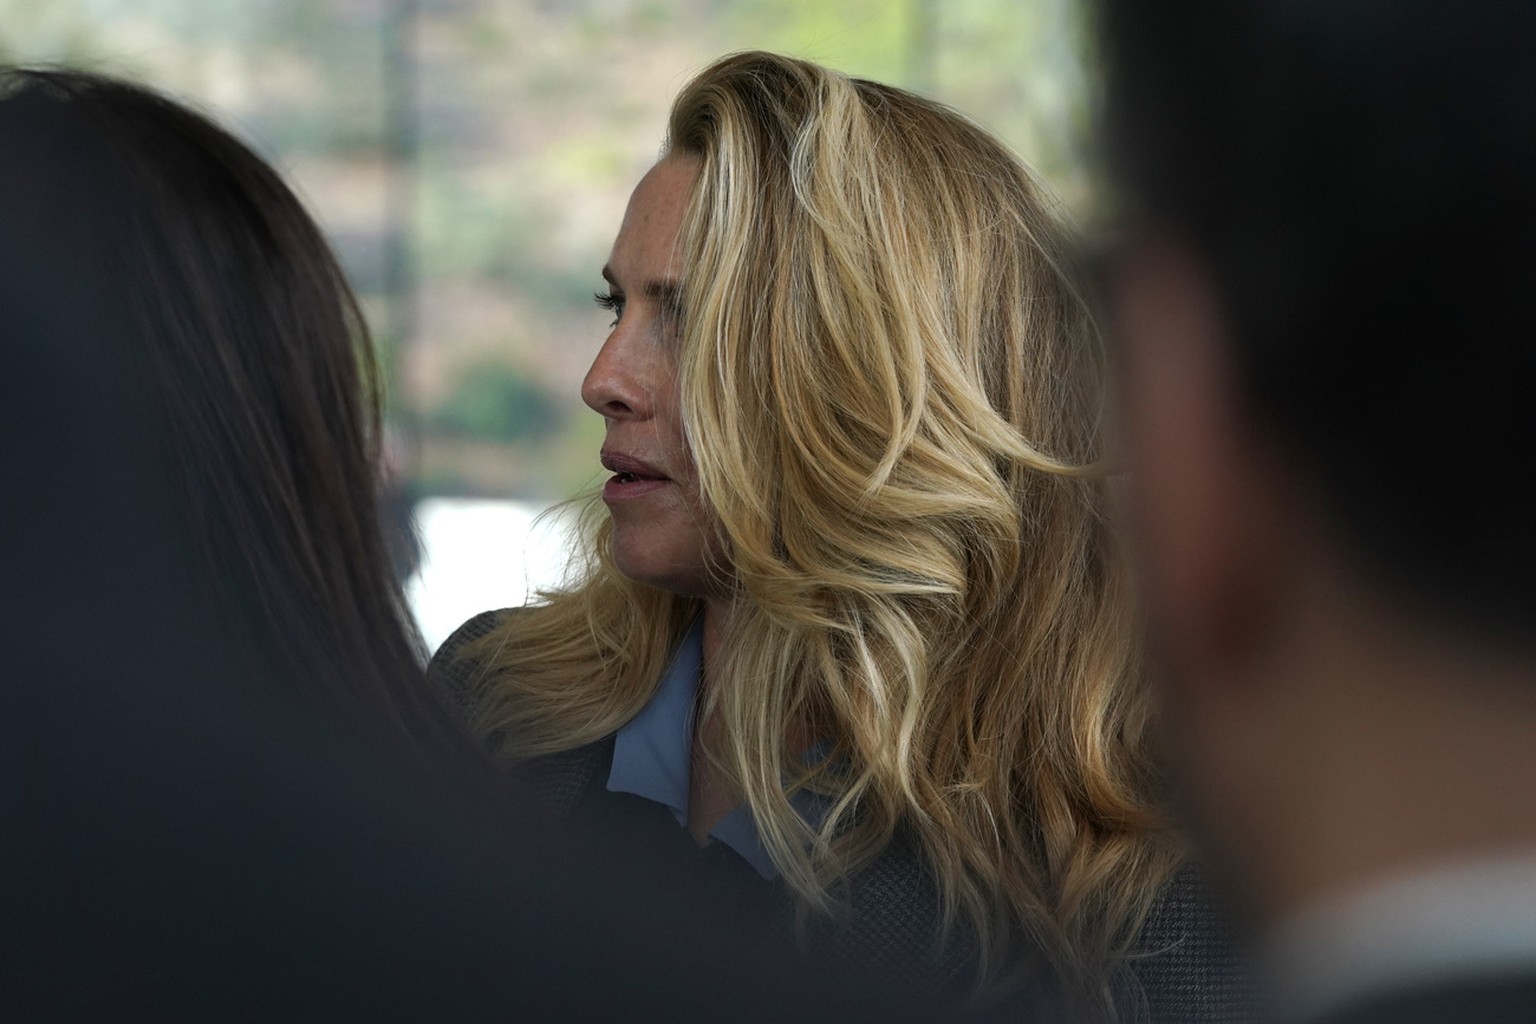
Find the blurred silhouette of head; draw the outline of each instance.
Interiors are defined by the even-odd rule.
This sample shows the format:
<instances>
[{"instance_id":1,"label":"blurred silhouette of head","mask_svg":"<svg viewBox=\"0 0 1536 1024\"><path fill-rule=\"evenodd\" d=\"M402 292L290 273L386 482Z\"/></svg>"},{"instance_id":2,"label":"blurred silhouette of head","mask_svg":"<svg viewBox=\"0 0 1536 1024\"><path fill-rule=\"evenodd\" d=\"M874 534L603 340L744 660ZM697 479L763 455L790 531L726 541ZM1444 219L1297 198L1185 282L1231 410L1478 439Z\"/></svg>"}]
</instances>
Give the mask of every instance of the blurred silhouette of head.
<instances>
[{"instance_id":1,"label":"blurred silhouette of head","mask_svg":"<svg viewBox=\"0 0 1536 1024\"><path fill-rule=\"evenodd\" d=\"M1536 382L1536 132L1535 8L1527 4L1354 3L1103 0L1111 148L1131 223L1107 260L1126 381L1124 408L1152 632L1162 661L1173 754L1201 837L1259 916L1277 917L1399 871L1536 843L1536 820L1518 794L1536 791L1536 692L1529 669L1536 640L1536 494L1520 479L1536 450L1528 393Z\"/></svg>"},{"instance_id":2,"label":"blurred silhouette of head","mask_svg":"<svg viewBox=\"0 0 1536 1024\"><path fill-rule=\"evenodd\" d=\"M177 512L193 552L198 590L238 643L242 659L258 674L308 704L344 715L377 713L386 730L419 746L454 745L448 718L422 686L417 641L391 568L379 506L379 378L357 303L318 228L289 188L250 148L202 116L139 86L71 70L0 71L0 142L6 150L5 186L30 227L6 239L9 246L47 248L51 235L91 236L90 267L74 253L65 269L75 288L113 306L126 347L123 385L141 392L153 413L151 429L174 482Z\"/></svg>"},{"instance_id":3,"label":"blurred silhouette of head","mask_svg":"<svg viewBox=\"0 0 1536 1024\"><path fill-rule=\"evenodd\" d=\"M1505 1L1468 8L1424 2L1374 4L1105 0L1110 74L1110 138L1119 175L1137 218L1176 227L1209 269L1229 328L1230 356L1244 397L1315 488L1334 526L1364 569L1393 590L1474 626L1532 640L1536 609L1536 489L1508 485L1513 467L1529 465L1536 441L1527 395L1536 378L1536 347L1528 342L1536 316L1536 115L1535 8Z\"/></svg>"}]
</instances>

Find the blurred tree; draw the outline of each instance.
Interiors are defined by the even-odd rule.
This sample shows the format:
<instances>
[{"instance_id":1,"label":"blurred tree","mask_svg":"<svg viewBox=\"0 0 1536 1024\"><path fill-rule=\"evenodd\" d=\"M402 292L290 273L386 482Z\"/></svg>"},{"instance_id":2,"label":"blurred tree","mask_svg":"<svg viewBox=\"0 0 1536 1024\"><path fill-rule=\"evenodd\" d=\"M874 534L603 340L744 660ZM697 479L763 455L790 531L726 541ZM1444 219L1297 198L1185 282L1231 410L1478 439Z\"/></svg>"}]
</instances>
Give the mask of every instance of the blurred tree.
<instances>
[{"instance_id":1,"label":"blurred tree","mask_svg":"<svg viewBox=\"0 0 1536 1024\"><path fill-rule=\"evenodd\" d=\"M448 396L427 415L426 423L445 433L468 438L506 442L536 442L558 432L563 418L563 409L545 388L514 367L504 362L484 361L464 367Z\"/></svg>"}]
</instances>

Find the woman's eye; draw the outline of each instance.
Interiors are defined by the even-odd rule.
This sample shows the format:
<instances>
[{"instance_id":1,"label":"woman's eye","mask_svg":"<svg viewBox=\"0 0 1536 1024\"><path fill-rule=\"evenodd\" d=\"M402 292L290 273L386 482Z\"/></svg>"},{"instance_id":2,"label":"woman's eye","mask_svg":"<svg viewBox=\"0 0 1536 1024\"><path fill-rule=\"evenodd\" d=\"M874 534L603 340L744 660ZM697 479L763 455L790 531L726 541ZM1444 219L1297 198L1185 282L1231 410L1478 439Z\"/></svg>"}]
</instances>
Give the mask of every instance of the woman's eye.
<instances>
[{"instance_id":1,"label":"woman's eye","mask_svg":"<svg viewBox=\"0 0 1536 1024\"><path fill-rule=\"evenodd\" d=\"M594 293L593 299L598 306L615 314L613 321L609 324L610 328L617 326L622 317L625 303L623 296L611 293L600 293Z\"/></svg>"}]
</instances>

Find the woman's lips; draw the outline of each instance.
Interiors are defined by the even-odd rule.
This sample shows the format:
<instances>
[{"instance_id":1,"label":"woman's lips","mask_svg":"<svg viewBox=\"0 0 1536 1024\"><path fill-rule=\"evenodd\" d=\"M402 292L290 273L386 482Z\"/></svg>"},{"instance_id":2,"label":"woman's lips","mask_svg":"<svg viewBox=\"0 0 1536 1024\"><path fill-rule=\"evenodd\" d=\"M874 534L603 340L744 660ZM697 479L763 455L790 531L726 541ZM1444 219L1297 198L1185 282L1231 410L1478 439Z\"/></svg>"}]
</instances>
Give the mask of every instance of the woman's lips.
<instances>
[{"instance_id":1,"label":"woman's lips","mask_svg":"<svg viewBox=\"0 0 1536 1024\"><path fill-rule=\"evenodd\" d=\"M604 486L603 497L605 501L621 501L639 497L672 483L662 472L644 461L628 455L604 450L599 457L602 465L615 474Z\"/></svg>"}]
</instances>

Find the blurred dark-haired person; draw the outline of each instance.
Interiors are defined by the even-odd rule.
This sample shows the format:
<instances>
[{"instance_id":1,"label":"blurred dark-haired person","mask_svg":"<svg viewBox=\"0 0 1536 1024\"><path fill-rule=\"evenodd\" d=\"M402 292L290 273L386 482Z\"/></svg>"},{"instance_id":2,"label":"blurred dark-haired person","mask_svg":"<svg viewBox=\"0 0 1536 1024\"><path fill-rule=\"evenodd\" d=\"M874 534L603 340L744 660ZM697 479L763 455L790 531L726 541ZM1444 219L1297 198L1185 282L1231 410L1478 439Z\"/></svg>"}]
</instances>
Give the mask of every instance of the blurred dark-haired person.
<instances>
[{"instance_id":1,"label":"blurred dark-haired person","mask_svg":"<svg viewBox=\"0 0 1536 1024\"><path fill-rule=\"evenodd\" d=\"M185 515L204 598L230 628L244 662L315 712L345 719L367 716L405 750L445 767L471 768L479 756L424 682L420 645L396 578L381 504L379 382L370 343L355 298L319 229L290 189L252 149L206 118L174 102L128 83L77 71L9 69L0 74L0 100L11 112L7 146L12 194L32 196L38 210L74 206L77 219L87 215L81 195L101 196L95 229L115 287L131 297L119 337L128 348L124 386L137 389L156 411L154 423L175 474L170 486Z\"/></svg>"},{"instance_id":2,"label":"blurred dark-haired person","mask_svg":"<svg viewBox=\"0 0 1536 1024\"><path fill-rule=\"evenodd\" d=\"M1524 478L1536 463L1536 59L1536 6L1527 3L1103 1L1112 151L1131 222L1106 261L1125 367L1124 424L1172 758L1204 848L1242 902L1287 1015L1305 1021L1527 1021L1536 1019L1536 490Z\"/></svg>"}]
</instances>

